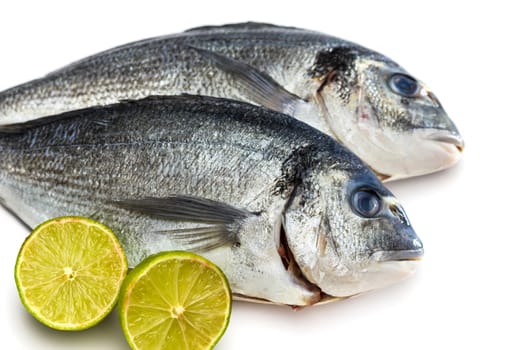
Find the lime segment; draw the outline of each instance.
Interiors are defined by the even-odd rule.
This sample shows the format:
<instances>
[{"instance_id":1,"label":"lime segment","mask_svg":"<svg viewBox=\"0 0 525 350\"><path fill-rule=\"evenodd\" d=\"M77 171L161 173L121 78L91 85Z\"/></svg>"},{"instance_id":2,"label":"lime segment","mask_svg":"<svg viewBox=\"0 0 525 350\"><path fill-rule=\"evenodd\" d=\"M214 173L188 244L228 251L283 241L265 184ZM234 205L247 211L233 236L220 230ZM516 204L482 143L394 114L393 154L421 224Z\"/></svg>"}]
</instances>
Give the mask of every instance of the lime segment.
<instances>
[{"instance_id":1,"label":"lime segment","mask_svg":"<svg viewBox=\"0 0 525 350\"><path fill-rule=\"evenodd\" d=\"M123 250L117 238L109 228L88 218L78 217L61 217L47 221L36 228L25 241L20 249L15 268L15 280L22 303L33 316L49 327L61 330L80 330L88 328L100 322L112 309L117 301L120 287L127 273L127 261Z\"/></svg>"},{"instance_id":2,"label":"lime segment","mask_svg":"<svg viewBox=\"0 0 525 350\"><path fill-rule=\"evenodd\" d=\"M211 349L222 336L228 324L231 311L231 292L226 278L220 269L208 260L192 253L176 251L156 254L144 260L125 279L119 302L119 314L124 333L132 349L189 349L194 350Z\"/></svg>"}]
</instances>

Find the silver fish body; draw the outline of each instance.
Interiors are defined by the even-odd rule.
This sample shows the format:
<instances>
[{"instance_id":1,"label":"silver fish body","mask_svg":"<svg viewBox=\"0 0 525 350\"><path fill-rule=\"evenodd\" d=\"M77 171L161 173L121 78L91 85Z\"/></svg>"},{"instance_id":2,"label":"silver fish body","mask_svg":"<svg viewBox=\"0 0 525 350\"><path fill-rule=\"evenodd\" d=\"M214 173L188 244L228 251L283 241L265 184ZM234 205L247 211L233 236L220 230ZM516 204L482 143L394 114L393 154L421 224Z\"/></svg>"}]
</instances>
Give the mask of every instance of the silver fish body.
<instances>
[{"instance_id":1,"label":"silver fish body","mask_svg":"<svg viewBox=\"0 0 525 350\"><path fill-rule=\"evenodd\" d=\"M307 30L256 23L244 23L215 27L203 27L168 36L148 39L118 47L84 59L38 79L0 93L0 124L21 122L91 106L111 104L128 99L138 99L153 95L170 95L185 93L231 98L264 106L293 116L334 137L365 161L384 179L396 179L424 174L445 168L457 162L463 148L463 141L456 127L447 115L438 100L426 85L412 77L399 65L381 54L347 41L320 33Z\"/></svg>"},{"instance_id":2,"label":"silver fish body","mask_svg":"<svg viewBox=\"0 0 525 350\"><path fill-rule=\"evenodd\" d=\"M205 255L223 269L235 294L245 299L300 306L346 297L391 284L413 272L417 260L423 253L422 246L399 203L361 160L330 137L289 116L242 102L195 96L156 97L76 111L27 123L0 127L0 195L2 203L31 228L47 219L64 215L83 215L102 221L115 230L125 249L131 267L153 252L177 249L190 250Z\"/></svg>"}]
</instances>

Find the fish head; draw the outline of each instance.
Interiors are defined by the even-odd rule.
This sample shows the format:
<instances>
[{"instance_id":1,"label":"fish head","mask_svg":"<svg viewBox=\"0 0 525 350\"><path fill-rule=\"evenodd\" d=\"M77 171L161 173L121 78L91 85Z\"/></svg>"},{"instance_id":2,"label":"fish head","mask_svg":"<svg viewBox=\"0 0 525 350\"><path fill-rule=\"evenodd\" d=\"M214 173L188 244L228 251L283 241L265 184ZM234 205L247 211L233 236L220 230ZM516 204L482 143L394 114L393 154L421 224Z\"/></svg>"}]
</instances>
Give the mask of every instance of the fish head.
<instances>
[{"instance_id":1,"label":"fish head","mask_svg":"<svg viewBox=\"0 0 525 350\"><path fill-rule=\"evenodd\" d=\"M327 125L336 138L369 164L372 169L386 178L397 179L406 177L426 174L450 167L458 161L464 147L464 141L456 126L450 118L437 98L427 85L410 75L400 66L381 54L369 51L353 51L348 48L334 48L323 60L317 59L317 76L322 82L316 97Z\"/></svg>"},{"instance_id":2,"label":"fish head","mask_svg":"<svg viewBox=\"0 0 525 350\"><path fill-rule=\"evenodd\" d=\"M400 203L379 181L370 171L355 177L350 176L348 171L340 169L329 169L304 181L296 189L295 194L283 216L283 224L289 250L305 279L317 286L326 294L333 297L347 297L383 287L404 279L414 272L423 253L423 246L413 229Z\"/></svg>"}]
</instances>

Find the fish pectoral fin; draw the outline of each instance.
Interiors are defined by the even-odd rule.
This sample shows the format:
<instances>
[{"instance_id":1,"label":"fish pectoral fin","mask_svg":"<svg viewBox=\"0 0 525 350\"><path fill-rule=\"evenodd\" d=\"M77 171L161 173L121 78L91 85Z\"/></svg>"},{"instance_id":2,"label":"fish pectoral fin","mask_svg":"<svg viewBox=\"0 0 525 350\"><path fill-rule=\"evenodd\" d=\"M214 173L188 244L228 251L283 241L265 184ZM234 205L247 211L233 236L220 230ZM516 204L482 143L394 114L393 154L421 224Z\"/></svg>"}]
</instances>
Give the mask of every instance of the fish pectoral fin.
<instances>
[{"instance_id":1,"label":"fish pectoral fin","mask_svg":"<svg viewBox=\"0 0 525 350\"><path fill-rule=\"evenodd\" d=\"M290 114L292 114L298 104L306 102L296 95L288 91L267 74L245 63L238 61L217 53L207 50L189 46L189 47L210 60L218 68L226 72L235 78L235 83L237 84L240 91L248 100L254 102L270 109Z\"/></svg>"},{"instance_id":2,"label":"fish pectoral fin","mask_svg":"<svg viewBox=\"0 0 525 350\"><path fill-rule=\"evenodd\" d=\"M177 242L186 248L196 252L204 252L218 248L222 246L235 244L237 241L237 232L234 232L230 226L220 224L222 225L201 226L189 228L175 229L158 231L154 231L154 234L169 235L172 240Z\"/></svg>"},{"instance_id":3,"label":"fish pectoral fin","mask_svg":"<svg viewBox=\"0 0 525 350\"><path fill-rule=\"evenodd\" d=\"M257 214L230 205L226 203L199 197L182 195L159 198L150 197L139 199L117 201L116 204L125 209L142 213L158 218L180 222L198 223L204 225L190 228L171 229L153 232L160 234L168 234L174 239L195 250L209 250L223 245L236 243L238 231L244 220Z\"/></svg>"},{"instance_id":4,"label":"fish pectoral fin","mask_svg":"<svg viewBox=\"0 0 525 350\"><path fill-rule=\"evenodd\" d=\"M149 197L138 199L116 201L116 204L125 209L136 211L153 216L178 221L182 221L211 224L232 224L243 220L255 214L245 210L237 208L226 203L200 197L185 195L174 195L176 196L163 197L159 198L153 197Z\"/></svg>"}]
</instances>

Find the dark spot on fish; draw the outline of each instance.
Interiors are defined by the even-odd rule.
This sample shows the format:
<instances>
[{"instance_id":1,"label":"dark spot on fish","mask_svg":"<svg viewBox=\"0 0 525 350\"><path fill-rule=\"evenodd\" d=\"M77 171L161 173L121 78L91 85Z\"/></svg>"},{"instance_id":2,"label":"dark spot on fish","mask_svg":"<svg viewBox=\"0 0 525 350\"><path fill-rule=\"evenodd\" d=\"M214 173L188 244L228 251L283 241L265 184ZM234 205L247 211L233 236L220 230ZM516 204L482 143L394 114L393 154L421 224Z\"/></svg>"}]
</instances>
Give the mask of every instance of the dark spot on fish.
<instances>
[{"instance_id":1,"label":"dark spot on fish","mask_svg":"<svg viewBox=\"0 0 525 350\"><path fill-rule=\"evenodd\" d=\"M333 71L339 71L343 72L354 69L354 62L356 58L356 53L353 49L346 47L334 47L317 53L314 65L307 71L309 75L314 78L321 78L326 77L327 74Z\"/></svg>"},{"instance_id":2,"label":"dark spot on fish","mask_svg":"<svg viewBox=\"0 0 525 350\"><path fill-rule=\"evenodd\" d=\"M320 93L327 84L332 84L343 102L348 102L352 88L356 84L357 74L355 66L355 62L358 54L355 50L347 47L334 47L319 52L316 57L315 63L308 71L309 76L320 81L321 84L317 92Z\"/></svg>"},{"instance_id":3,"label":"dark spot on fish","mask_svg":"<svg viewBox=\"0 0 525 350\"><path fill-rule=\"evenodd\" d=\"M281 195L282 197L286 197L290 195L297 185L301 183L304 171L310 167L312 163L311 154L315 154L315 146L311 145L305 145L307 146L300 147L293 151L287 159L283 163L281 167L281 175L276 179L274 187L272 191L272 195Z\"/></svg>"},{"instance_id":4,"label":"dark spot on fish","mask_svg":"<svg viewBox=\"0 0 525 350\"><path fill-rule=\"evenodd\" d=\"M407 98L401 98L400 102L402 102L400 103L407 106L411 103L410 102Z\"/></svg>"}]
</instances>

